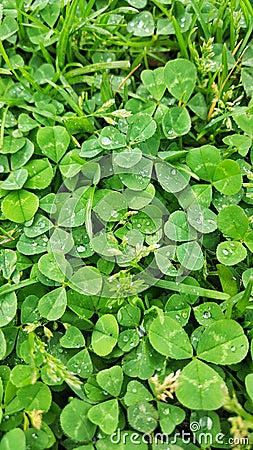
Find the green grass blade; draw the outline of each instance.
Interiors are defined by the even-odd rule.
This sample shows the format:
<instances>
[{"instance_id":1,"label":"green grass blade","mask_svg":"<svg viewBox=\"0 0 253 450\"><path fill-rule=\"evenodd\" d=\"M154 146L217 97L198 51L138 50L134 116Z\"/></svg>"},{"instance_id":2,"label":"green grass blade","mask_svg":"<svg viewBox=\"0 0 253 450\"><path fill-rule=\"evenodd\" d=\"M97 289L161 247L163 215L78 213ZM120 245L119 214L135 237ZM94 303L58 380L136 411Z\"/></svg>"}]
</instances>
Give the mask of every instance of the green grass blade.
<instances>
[{"instance_id":1,"label":"green grass blade","mask_svg":"<svg viewBox=\"0 0 253 450\"><path fill-rule=\"evenodd\" d=\"M194 294L205 297L220 300L227 300L230 298L229 294L224 293L219 291L212 290L196 286L187 285L182 283L173 282L173 281L159 280L155 285L155 286L159 287L173 291L176 291L182 293L192 295L190 294Z\"/></svg>"},{"instance_id":2,"label":"green grass blade","mask_svg":"<svg viewBox=\"0 0 253 450\"><path fill-rule=\"evenodd\" d=\"M4 110L2 116L1 122L0 135L0 149L2 149L4 141L4 135L5 125L7 114L9 108L8 104L7 106ZM3 231L2 227L1 230L2 231Z\"/></svg>"},{"instance_id":3,"label":"green grass blade","mask_svg":"<svg viewBox=\"0 0 253 450\"><path fill-rule=\"evenodd\" d=\"M79 0L73 0L66 9L66 15L65 19L59 38L56 48L56 64L57 70L62 69L63 69L65 62L66 53L69 40L69 37L72 25L74 20L77 7Z\"/></svg>"},{"instance_id":4,"label":"green grass blade","mask_svg":"<svg viewBox=\"0 0 253 450\"><path fill-rule=\"evenodd\" d=\"M29 278L31 279L24 280L16 284L11 285L9 284L8 283L0 287L0 296L5 295L9 293L13 292L24 287L34 284L38 282L38 280L34 278Z\"/></svg>"},{"instance_id":5,"label":"green grass blade","mask_svg":"<svg viewBox=\"0 0 253 450\"><path fill-rule=\"evenodd\" d=\"M156 0L151 0L153 4L154 3L170 20L171 18L171 12L168 11L161 3Z\"/></svg>"},{"instance_id":6,"label":"green grass blade","mask_svg":"<svg viewBox=\"0 0 253 450\"><path fill-rule=\"evenodd\" d=\"M206 41L211 37L211 36L204 18L201 12L201 8L203 3L203 0L201 3L194 0L192 0L191 3L197 17L203 30Z\"/></svg>"},{"instance_id":7,"label":"green grass blade","mask_svg":"<svg viewBox=\"0 0 253 450\"><path fill-rule=\"evenodd\" d=\"M20 71L24 79L28 81L28 82L36 91L41 92L42 92L42 88L39 85L34 79L32 75L26 70L22 67L19 67L19 71Z\"/></svg>"},{"instance_id":8,"label":"green grass blade","mask_svg":"<svg viewBox=\"0 0 253 450\"><path fill-rule=\"evenodd\" d=\"M221 81L220 94L225 87L223 84L227 78L228 76L228 66L227 49L226 44L224 43L222 51L222 77Z\"/></svg>"},{"instance_id":9,"label":"green grass blade","mask_svg":"<svg viewBox=\"0 0 253 450\"><path fill-rule=\"evenodd\" d=\"M85 9L82 17L84 18L84 19L88 17L91 11L93 6L94 6L96 0L89 0Z\"/></svg>"},{"instance_id":10,"label":"green grass blade","mask_svg":"<svg viewBox=\"0 0 253 450\"><path fill-rule=\"evenodd\" d=\"M172 20L172 21L176 36L181 54L183 58L189 59L189 56L185 42L179 26L175 17L173 15Z\"/></svg>"},{"instance_id":11,"label":"green grass blade","mask_svg":"<svg viewBox=\"0 0 253 450\"><path fill-rule=\"evenodd\" d=\"M66 80L71 84L72 84L71 80L76 77L78 76L79 77L85 75L85 74L99 71L103 71L107 69L127 69L131 66L130 65L129 61L114 61L110 62L102 62L91 64L81 68L74 69L65 73Z\"/></svg>"},{"instance_id":12,"label":"green grass blade","mask_svg":"<svg viewBox=\"0 0 253 450\"><path fill-rule=\"evenodd\" d=\"M63 98L73 110L74 111L79 115L77 116L83 116L83 112L82 110L77 103L73 100L72 96L67 93L65 89L59 86L50 80L48 80L48 83L56 89L60 94Z\"/></svg>"},{"instance_id":13,"label":"green grass blade","mask_svg":"<svg viewBox=\"0 0 253 450\"><path fill-rule=\"evenodd\" d=\"M233 314L233 318L237 319L240 317L242 317L250 301L253 283L253 277L250 277L250 278L247 284L245 291L244 291L242 296L239 300L235 306L235 309Z\"/></svg>"},{"instance_id":14,"label":"green grass blade","mask_svg":"<svg viewBox=\"0 0 253 450\"><path fill-rule=\"evenodd\" d=\"M11 63L3 45L0 39L0 55L2 55L3 59L8 67L9 67L10 71L14 74L18 81L19 80L20 82L20 79L17 73L13 67Z\"/></svg>"},{"instance_id":15,"label":"green grass blade","mask_svg":"<svg viewBox=\"0 0 253 450\"><path fill-rule=\"evenodd\" d=\"M244 4L245 6L246 7L248 11L250 16L252 17L253 15L253 7L251 2L249 1L251 0L240 0L240 4L242 8Z\"/></svg>"},{"instance_id":16,"label":"green grass blade","mask_svg":"<svg viewBox=\"0 0 253 450\"><path fill-rule=\"evenodd\" d=\"M240 52L239 50L238 56L240 56L248 44L248 41L251 39L253 30L253 16L252 16L249 27L245 35L242 43L240 47Z\"/></svg>"}]
</instances>

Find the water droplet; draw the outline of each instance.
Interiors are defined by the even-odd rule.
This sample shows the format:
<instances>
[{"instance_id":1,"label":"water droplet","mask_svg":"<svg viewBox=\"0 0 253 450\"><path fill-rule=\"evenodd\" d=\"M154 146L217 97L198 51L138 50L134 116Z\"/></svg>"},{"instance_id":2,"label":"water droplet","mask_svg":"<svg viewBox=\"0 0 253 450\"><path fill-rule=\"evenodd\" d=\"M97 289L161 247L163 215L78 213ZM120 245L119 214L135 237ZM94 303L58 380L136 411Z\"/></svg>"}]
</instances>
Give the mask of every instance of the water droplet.
<instances>
[{"instance_id":1,"label":"water droplet","mask_svg":"<svg viewBox=\"0 0 253 450\"><path fill-rule=\"evenodd\" d=\"M236 347L235 346L231 346L231 348L230 348L232 352L235 352L236 351Z\"/></svg>"},{"instance_id":2,"label":"water droplet","mask_svg":"<svg viewBox=\"0 0 253 450\"><path fill-rule=\"evenodd\" d=\"M211 317L211 313L207 311L206 310L203 314L203 318L206 319L210 318Z\"/></svg>"},{"instance_id":3,"label":"water droplet","mask_svg":"<svg viewBox=\"0 0 253 450\"><path fill-rule=\"evenodd\" d=\"M102 145L110 145L112 143L111 139L107 137L103 137L101 141Z\"/></svg>"},{"instance_id":4,"label":"water droplet","mask_svg":"<svg viewBox=\"0 0 253 450\"><path fill-rule=\"evenodd\" d=\"M0 165L0 173L3 173L5 169L3 165Z\"/></svg>"},{"instance_id":5,"label":"water droplet","mask_svg":"<svg viewBox=\"0 0 253 450\"><path fill-rule=\"evenodd\" d=\"M199 418L199 424L201 428L208 428L206 429L211 430L213 425L213 422L211 418L207 416L206 416Z\"/></svg>"},{"instance_id":6,"label":"water droplet","mask_svg":"<svg viewBox=\"0 0 253 450\"><path fill-rule=\"evenodd\" d=\"M116 210L112 210L111 213L111 217L117 218L118 214Z\"/></svg>"},{"instance_id":7,"label":"water droplet","mask_svg":"<svg viewBox=\"0 0 253 450\"><path fill-rule=\"evenodd\" d=\"M223 249L222 253L226 256L229 254L228 250L224 249Z\"/></svg>"},{"instance_id":8,"label":"water droplet","mask_svg":"<svg viewBox=\"0 0 253 450\"><path fill-rule=\"evenodd\" d=\"M171 175L176 175L177 174L177 170L176 169L172 169L171 171ZM169 134L170 134L170 133L169 132Z\"/></svg>"},{"instance_id":9,"label":"water droplet","mask_svg":"<svg viewBox=\"0 0 253 450\"><path fill-rule=\"evenodd\" d=\"M163 412L163 414L168 415L170 412L169 408L166 408Z\"/></svg>"},{"instance_id":10,"label":"water droplet","mask_svg":"<svg viewBox=\"0 0 253 450\"><path fill-rule=\"evenodd\" d=\"M132 393L137 393L137 389L133 388L135 389L132 389Z\"/></svg>"},{"instance_id":11,"label":"water droplet","mask_svg":"<svg viewBox=\"0 0 253 450\"><path fill-rule=\"evenodd\" d=\"M86 251L86 247L85 247L81 245L77 247L77 252L82 252Z\"/></svg>"},{"instance_id":12,"label":"water droplet","mask_svg":"<svg viewBox=\"0 0 253 450\"><path fill-rule=\"evenodd\" d=\"M37 439L38 437L39 436L35 433L32 433L32 437L33 439Z\"/></svg>"}]
</instances>

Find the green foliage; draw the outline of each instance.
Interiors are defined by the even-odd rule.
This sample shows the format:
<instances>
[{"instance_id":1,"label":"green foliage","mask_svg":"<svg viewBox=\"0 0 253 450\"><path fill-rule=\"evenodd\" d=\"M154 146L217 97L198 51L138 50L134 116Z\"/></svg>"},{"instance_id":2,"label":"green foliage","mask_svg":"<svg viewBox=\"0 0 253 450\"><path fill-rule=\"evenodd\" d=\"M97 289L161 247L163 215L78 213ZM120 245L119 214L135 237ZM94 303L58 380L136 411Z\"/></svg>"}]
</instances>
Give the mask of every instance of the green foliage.
<instances>
[{"instance_id":1,"label":"green foliage","mask_svg":"<svg viewBox=\"0 0 253 450\"><path fill-rule=\"evenodd\" d=\"M152 323L149 329L149 338L152 345L158 352L166 356L176 359L181 359L190 358L192 355L192 351L190 343L188 337L184 331L178 323L174 320L169 317L157 317Z\"/></svg>"},{"instance_id":2,"label":"green foliage","mask_svg":"<svg viewBox=\"0 0 253 450\"><path fill-rule=\"evenodd\" d=\"M38 197L34 194L26 190L22 190L15 191L10 193L5 196L2 202L2 211L5 217L10 220L18 223L22 223L31 219L32 219L37 210L39 205L39 201Z\"/></svg>"},{"instance_id":3,"label":"green foliage","mask_svg":"<svg viewBox=\"0 0 253 450\"><path fill-rule=\"evenodd\" d=\"M61 160L67 149L70 141L69 135L65 128L60 126L53 127L46 127L40 128L37 134L37 141L42 153L52 160L57 163Z\"/></svg>"},{"instance_id":4,"label":"green foliage","mask_svg":"<svg viewBox=\"0 0 253 450\"><path fill-rule=\"evenodd\" d=\"M74 442L82 442L89 441L92 437L95 430L95 426L89 421L88 417L88 413L90 409L90 405L84 401L82 401L78 398L74 398L63 410L61 414L61 425L63 430L65 434L74 440Z\"/></svg>"},{"instance_id":5,"label":"green foliage","mask_svg":"<svg viewBox=\"0 0 253 450\"><path fill-rule=\"evenodd\" d=\"M112 434L116 430L118 423L118 418L119 412L118 403L116 399L112 399L114 400L109 400L105 402L92 406L88 413L88 417L90 421L99 426L102 431L106 434Z\"/></svg>"},{"instance_id":6,"label":"green foliage","mask_svg":"<svg viewBox=\"0 0 253 450\"><path fill-rule=\"evenodd\" d=\"M92 343L92 347L95 353L100 356L105 356L109 354L116 345L119 331L118 325L116 320L114 316L110 314L106 314L100 317L96 323L92 334L92 338L91 343Z\"/></svg>"},{"instance_id":7,"label":"green foliage","mask_svg":"<svg viewBox=\"0 0 253 450\"><path fill-rule=\"evenodd\" d=\"M195 65L189 61L185 59L178 58L178 59L167 62L164 69L164 77L166 85L169 91L173 97L184 102L187 102L193 92L196 83L197 73Z\"/></svg>"},{"instance_id":8,"label":"green foliage","mask_svg":"<svg viewBox=\"0 0 253 450\"><path fill-rule=\"evenodd\" d=\"M245 357L248 351L248 341L240 325L232 320L220 319L210 325L203 333L198 343L197 352L200 358L210 362L222 364L231 364L239 362ZM214 342L210 342L213 337Z\"/></svg>"},{"instance_id":9,"label":"green foliage","mask_svg":"<svg viewBox=\"0 0 253 450\"><path fill-rule=\"evenodd\" d=\"M220 375L212 368L199 360L194 360L187 365L182 371L180 379L182 383L177 389L177 398L181 403L191 409L202 410L208 410L208 411L217 409L221 407L224 401L224 382Z\"/></svg>"},{"instance_id":10,"label":"green foliage","mask_svg":"<svg viewBox=\"0 0 253 450\"><path fill-rule=\"evenodd\" d=\"M0 450L14 449L133 450L135 443L140 450L189 450L232 447L248 450L253 447L253 332L252 296L253 272L253 183L253 112L253 79L252 2L248 0L214 1L129 0L97 1L4 0L0 6L0 378ZM230 443L239 436L245 441ZM189 431L190 443L184 441Z\"/></svg>"},{"instance_id":11,"label":"green foliage","mask_svg":"<svg viewBox=\"0 0 253 450\"><path fill-rule=\"evenodd\" d=\"M174 139L179 136L187 134L190 130L191 126L191 122L189 114L185 107L181 107L176 106L169 109L164 116L163 121L163 130L166 137L170 139Z\"/></svg>"}]
</instances>

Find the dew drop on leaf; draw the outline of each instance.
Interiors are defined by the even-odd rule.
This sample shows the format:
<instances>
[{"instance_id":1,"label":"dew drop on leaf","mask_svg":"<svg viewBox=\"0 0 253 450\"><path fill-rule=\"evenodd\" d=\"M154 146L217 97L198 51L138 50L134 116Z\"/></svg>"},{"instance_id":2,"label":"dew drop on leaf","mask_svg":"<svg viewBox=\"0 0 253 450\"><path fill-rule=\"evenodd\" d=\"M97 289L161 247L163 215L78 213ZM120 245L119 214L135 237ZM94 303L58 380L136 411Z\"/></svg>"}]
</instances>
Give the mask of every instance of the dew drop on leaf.
<instances>
[{"instance_id":1,"label":"dew drop on leaf","mask_svg":"<svg viewBox=\"0 0 253 450\"><path fill-rule=\"evenodd\" d=\"M102 144L105 145L110 145L112 143L111 139L110 139L107 137L103 137L101 141Z\"/></svg>"},{"instance_id":2,"label":"dew drop on leaf","mask_svg":"<svg viewBox=\"0 0 253 450\"><path fill-rule=\"evenodd\" d=\"M205 428L204 427L208 429L209 430L211 430L213 425L213 422L211 418L207 416L204 416L199 419L199 424L201 428Z\"/></svg>"},{"instance_id":3,"label":"dew drop on leaf","mask_svg":"<svg viewBox=\"0 0 253 450\"><path fill-rule=\"evenodd\" d=\"M86 251L86 247L85 247L81 245L77 247L77 252L80 252L78 253Z\"/></svg>"}]
</instances>

